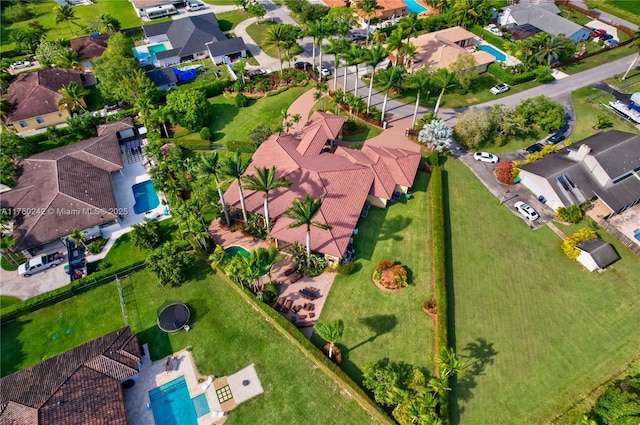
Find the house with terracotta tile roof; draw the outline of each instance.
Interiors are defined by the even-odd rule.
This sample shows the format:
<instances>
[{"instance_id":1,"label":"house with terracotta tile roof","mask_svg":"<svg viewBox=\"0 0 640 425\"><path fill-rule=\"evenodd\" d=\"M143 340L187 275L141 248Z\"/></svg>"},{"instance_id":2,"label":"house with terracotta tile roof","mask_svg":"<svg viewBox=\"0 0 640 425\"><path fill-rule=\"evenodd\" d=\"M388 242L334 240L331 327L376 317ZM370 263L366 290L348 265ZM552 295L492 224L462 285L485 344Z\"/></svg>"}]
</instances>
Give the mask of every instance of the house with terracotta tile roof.
<instances>
[{"instance_id":1,"label":"house with terracotta tile roof","mask_svg":"<svg viewBox=\"0 0 640 425\"><path fill-rule=\"evenodd\" d=\"M17 133L54 126L65 122L71 115L66 107L61 110L55 102L63 96L58 91L72 82L82 86L80 73L74 70L66 70L59 68L47 68L36 72L20 73L11 83L8 88L6 97L10 105L10 110L6 120L7 126L12 126Z\"/></svg>"},{"instance_id":2,"label":"house with terracotta tile roof","mask_svg":"<svg viewBox=\"0 0 640 425\"><path fill-rule=\"evenodd\" d=\"M412 39L412 43L417 47L416 59L412 62L411 67L412 71L422 68L427 68L435 71L441 68L448 68L451 64L457 60L460 54L473 56L476 62L477 68L479 73L486 72L488 65L495 62L495 57L487 52L480 50L475 50L472 40L476 35L459 26L430 33L426 33L418 36Z\"/></svg>"},{"instance_id":3,"label":"house with terracotta tile roof","mask_svg":"<svg viewBox=\"0 0 640 425\"><path fill-rule=\"evenodd\" d=\"M345 118L327 113L316 111L302 130L302 138L297 138L288 133L274 133L262 143L254 155L245 175L254 175L255 168L276 166L276 178L284 178L292 182L291 186L274 190L269 195L269 211L275 222L269 235L281 245L297 243L305 244L306 228L288 228L292 221L283 215L296 199L302 198L307 194L324 201L315 221L332 226L326 230L314 228L311 240L311 250L324 254L329 261L337 261L343 257L347 249L365 203L369 201L372 205L384 208L396 192L406 193L413 183L420 160L420 147L407 141L404 145L395 141L390 141L387 147L384 140L372 145L366 142L361 150L334 147L335 139L339 137ZM263 214L263 192L245 190L244 194L247 210L256 214ZM224 195L225 202L232 210L239 211L240 203L237 182L234 181Z\"/></svg>"},{"instance_id":4,"label":"house with terracotta tile roof","mask_svg":"<svg viewBox=\"0 0 640 425\"><path fill-rule=\"evenodd\" d=\"M125 327L37 364L4 377L0 379L0 424L27 425L49 424L64 425L92 424L127 425L122 383L138 374L142 353L136 336L132 335L129 328Z\"/></svg>"},{"instance_id":5,"label":"house with terracotta tile roof","mask_svg":"<svg viewBox=\"0 0 640 425\"><path fill-rule=\"evenodd\" d=\"M28 249L49 243L73 232L74 229L84 229L118 220L116 199L110 175L124 168L119 143L119 133L134 128L131 118L99 126L97 137L43 152L18 160L16 184L14 188L0 194L0 207L13 209L13 236L16 240L14 251Z\"/></svg>"},{"instance_id":6,"label":"house with terracotta tile roof","mask_svg":"<svg viewBox=\"0 0 640 425\"><path fill-rule=\"evenodd\" d=\"M106 50L109 37L109 34L101 34L97 35L92 35L71 40L70 43L70 48L76 52L85 72L89 72L92 67L92 60L101 56Z\"/></svg>"}]
</instances>

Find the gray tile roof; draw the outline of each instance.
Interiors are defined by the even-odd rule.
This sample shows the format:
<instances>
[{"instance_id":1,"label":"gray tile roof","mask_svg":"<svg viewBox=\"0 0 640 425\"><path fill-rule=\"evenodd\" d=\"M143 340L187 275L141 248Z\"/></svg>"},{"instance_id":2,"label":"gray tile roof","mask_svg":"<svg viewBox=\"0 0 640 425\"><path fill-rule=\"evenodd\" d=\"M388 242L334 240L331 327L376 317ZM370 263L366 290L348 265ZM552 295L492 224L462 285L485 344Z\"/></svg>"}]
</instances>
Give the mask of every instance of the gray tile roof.
<instances>
[{"instance_id":1,"label":"gray tile roof","mask_svg":"<svg viewBox=\"0 0 640 425\"><path fill-rule=\"evenodd\" d=\"M247 49L246 45L241 37L236 38L228 39L208 44L207 46L212 57L235 54Z\"/></svg>"},{"instance_id":2,"label":"gray tile roof","mask_svg":"<svg viewBox=\"0 0 640 425\"><path fill-rule=\"evenodd\" d=\"M138 373L138 361L142 356L136 336L131 334L129 328L125 327L44 361L0 379L2 390L0 394L0 423L20 425L55 424L59 425L96 424L107 424L126 425L127 421L120 382Z\"/></svg>"},{"instance_id":3,"label":"gray tile roof","mask_svg":"<svg viewBox=\"0 0 640 425\"><path fill-rule=\"evenodd\" d=\"M159 87L168 84L175 83L177 82L177 78L172 68L165 68L161 69L150 71L146 73L149 78L155 85Z\"/></svg>"},{"instance_id":4,"label":"gray tile roof","mask_svg":"<svg viewBox=\"0 0 640 425\"><path fill-rule=\"evenodd\" d=\"M569 36L583 29L583 27L558 15L559 9L556 11L548 5L543 7L524 1L519 2L521 3L508 7L512 15L518 25L529 24L534 26L549 34L556 35L562 34Z\"/></svg>"},{"instance_id":5,"label":"gray tile roof","mask_svg":"<svg viewBox=\"0 0 640 425\"><path fill-rule=\"evenodd\" d=\"M577 248L589 254L597 264L599 268L603 269L619 259L620 258L613 246L599 238L589 240L578 243Z\"/></svg>"}]
</instances>

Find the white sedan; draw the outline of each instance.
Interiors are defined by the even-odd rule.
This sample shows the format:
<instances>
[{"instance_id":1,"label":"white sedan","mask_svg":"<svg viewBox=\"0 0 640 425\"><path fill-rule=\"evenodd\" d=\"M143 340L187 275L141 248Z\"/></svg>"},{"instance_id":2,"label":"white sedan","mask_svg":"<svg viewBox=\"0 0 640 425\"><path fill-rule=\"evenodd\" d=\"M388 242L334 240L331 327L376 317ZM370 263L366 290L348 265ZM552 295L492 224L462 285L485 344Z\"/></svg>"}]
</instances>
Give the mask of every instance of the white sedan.
<instances>
[{"instance_id":1,"label":"white sedan","mask_svg":"<svg viewBox=\"0 0 640 425\"><path fill-rule=\"evenodd\" d=\"M318 70L321 74L321 75L326 77L332 75L332 73L329 69L324 66L318 66Z\"/></svg>"},{"instance_id":2,"label":"white sedan","mask_svg":"<svg viewBox=\"0 0 640 425\"><path fill-rule=\"evenodd\" d=\"M519 201L514 204L515 208L526 218L531 221L537 220L539 217L539 213L538 215L537 211L527 204L521 201Z\"/></svg>"},{"instance_id":3,"label":"white sedan","mask_svg":"<svg viewBox=\"0 0 640 425\"><path fill-rule=\"evenodd\" d=\"M492 94L497 95L505 92L509 90L510 87L506 83L502 83L491 88L490 91Z\"/></svg>"},{"instance_id":4,"label":"white sedan","mask_svg":"<svg viewBox=\"0 0 640 425\"><path fill-rule=\"evenodd\" d=\"M19 69L31 67L32 65L30 61L17 61L10 65L11 69Z\"/></svg>"},{"instance_id":5,"label":"white sedan","mask_svg":"<svg viewBox=\"0 0 640 425\"><path fill-rule=\"evenodd\" d=\"M495 24L490 24L486 26L485 25L484 29L499 37L502 37L503 35L502 30L501 32Z\"/></svg>"},{"instance_id":6,"label":"white sedan","mask_svg":"<svg viewBox=\"0 0 640 425\"><path fill-rule=\"evenodd\" d=\"M491 163L496 163L500 160L497 156L490 153L484 152L478 152L474 153L474 160L479 161Z\"/></svg>"}]
</instances>

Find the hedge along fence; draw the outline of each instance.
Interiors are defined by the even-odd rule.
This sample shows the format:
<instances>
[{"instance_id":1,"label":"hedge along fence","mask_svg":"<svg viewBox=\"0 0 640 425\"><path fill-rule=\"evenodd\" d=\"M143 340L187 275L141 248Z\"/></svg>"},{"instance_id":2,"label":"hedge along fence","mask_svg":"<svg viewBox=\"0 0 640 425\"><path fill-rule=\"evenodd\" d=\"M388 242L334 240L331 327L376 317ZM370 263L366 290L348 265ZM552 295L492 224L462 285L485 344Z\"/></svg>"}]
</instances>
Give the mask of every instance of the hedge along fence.
<instances>
[{"instance_id":1,"label":"hedge along fence","mask_svg":"<svg viewBox=\"0 0 640 425\"><path fill-rule=\"evenodd\" d=\"M390 425L395 423L350 377L329 359L294 326L285 318L265 303L257 301L253 295L247 289L239 287L225 276L221 276L222 280L229 285L255 310L265 318L269 323L337 384L343 390L352 398L377 422Z\"/></svg>"},{"instance_id":2,"label":"hedge along fence","mask_svg":"<svg viewBox=\"0 0 640 425\"><path fill-rule=\"evenodd\" d=\"M519 73L513 74L508 70L497 64L493 63L488 66L487 71L494 76L500 80L510 85L515 85L526 82L534 80L536 78L535 69L530 71Z\"/></svg>"},{"instance_id":3,"label":"hedge along fence","mask_svg":"<svg viewBox=\"0 0 640 425\"><path fill-rule=\"evenodd\" d=\"M118 277L123 277L147 267L145 261L141 261L113 270L107 270L95 273L75 281L63 287L28 299L20 303L11 305L0 310L0 325L16 319L21 316L68 299L102 285L112 282Z\"/></svg>"}]
</instances>

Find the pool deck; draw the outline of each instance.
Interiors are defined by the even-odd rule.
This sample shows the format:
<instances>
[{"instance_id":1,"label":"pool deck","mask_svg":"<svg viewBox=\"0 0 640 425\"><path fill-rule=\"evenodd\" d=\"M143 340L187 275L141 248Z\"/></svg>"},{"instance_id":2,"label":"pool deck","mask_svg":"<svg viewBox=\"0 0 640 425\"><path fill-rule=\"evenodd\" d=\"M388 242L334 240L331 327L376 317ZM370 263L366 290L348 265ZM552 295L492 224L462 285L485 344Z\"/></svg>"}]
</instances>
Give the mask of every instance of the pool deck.
<instances>
[{"instance_id":1,"label":"pool deck","mask_svg":"<svg viewBox=\"0 0 640 425\"><path fill-rule=\"evenodd\" d=\"M134 387L123 390L128 423L132 425L155 425L152 411L149 405L149 391L184 375L191 399L204 393L211 412L198 418L198 425L222 424L226 421L228 412L240 403L261 394L263 390L254 365L250 365L234 374L227 377L211 377L212 383L207 384L209 377L200 375L196 368L190 352L185 349L173 354L173 368L169 371L165 371L169 356L155 362L151 362L148 352L148 347L145 343L145 351L146 355L142 358L140 371ZM233 398L220 404L215 391L224 387L229 385Z\"/></svg>"},{"instance_id":2,"label":"pool deck","mask_svg":"<svg viewBox=\"0 0 640 425\"><path fill-rule=\"evenodd\" d=\"M508 66L513 66L517 65L521 63L521 61L506 52L491 44L485 41L478 37L474 37L473 41L476 46L483 45L489 46L506 56L506 59L504 63ZM496 63L500 63L500 61L496 60Z\"/></svg>"}]
</instances>

